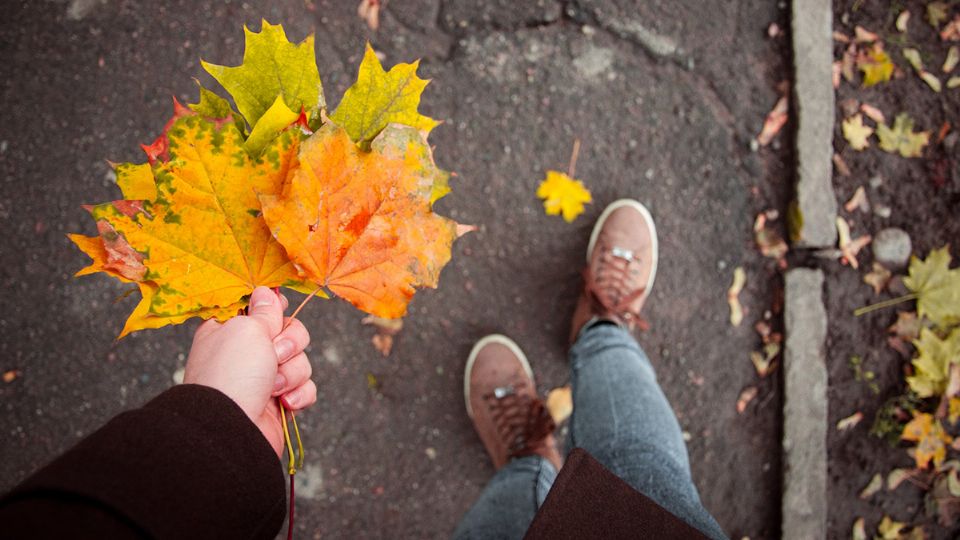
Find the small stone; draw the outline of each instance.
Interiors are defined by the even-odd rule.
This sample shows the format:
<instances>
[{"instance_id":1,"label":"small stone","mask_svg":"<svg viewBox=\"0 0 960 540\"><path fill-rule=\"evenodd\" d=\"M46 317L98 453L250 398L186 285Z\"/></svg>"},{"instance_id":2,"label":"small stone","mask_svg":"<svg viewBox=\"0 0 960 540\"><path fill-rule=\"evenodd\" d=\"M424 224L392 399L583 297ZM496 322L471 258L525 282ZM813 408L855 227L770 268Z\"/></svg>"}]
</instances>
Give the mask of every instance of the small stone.
<instances>
[{"instance_id":1,"label":"small stone","mask_svg":"<svg viewBox=\"0 0 960 540\"><path fill-rule=\"evenodd\" d=\"M888 206L881 204L875 205L873 210L875 215L885 219L889 218L892 214L892 209Z\"/></svg>"},{"instance_id":2,"label":"small stone","mask_svg":"<svg viewBox=\"0 0 960 540\"><path fill-rule=\"evenodd\" d=\"M897 228L887 228L880 231L874 238L872 248L875 260L886 267L891 270L900 270L905 268L912 251L912 245L910 236L904 230Z\"/></svg>"},{"instance_id":3,"label":"small stone","mask_svg":"<svg viewBox=\"0 0 960 540\"><path fill-rule=\"evenodd\" d=\"M882 185L884 181L882 175L875 175L869 179L869 183L870 187L874 189L878 188Z\"/></svg>"}]
</instances>

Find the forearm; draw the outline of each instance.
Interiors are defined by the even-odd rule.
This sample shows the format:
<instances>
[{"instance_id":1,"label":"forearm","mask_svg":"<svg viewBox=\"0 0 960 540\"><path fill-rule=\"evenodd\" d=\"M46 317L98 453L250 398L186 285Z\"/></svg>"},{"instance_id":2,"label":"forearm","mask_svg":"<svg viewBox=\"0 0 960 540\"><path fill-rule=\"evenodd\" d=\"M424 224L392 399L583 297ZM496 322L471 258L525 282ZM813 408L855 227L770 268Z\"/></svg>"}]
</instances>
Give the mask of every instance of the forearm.
<instances>
[{"instance_id":1,"label":"forearm","mask_svg":"<svg viewBox=\"0 0 960 540\"><path fill-rule=\"evenodd\" d=\"M160 395L142 408L121 414L52 463L23 482L0 501L0 521L13 537L47 537L63 531L71 536L185 538L274 538L283 521L285 505L284 478L275 453L259 430L233 401L215 389L196 385L180 385Z\"/></svg>"}]
</instances>

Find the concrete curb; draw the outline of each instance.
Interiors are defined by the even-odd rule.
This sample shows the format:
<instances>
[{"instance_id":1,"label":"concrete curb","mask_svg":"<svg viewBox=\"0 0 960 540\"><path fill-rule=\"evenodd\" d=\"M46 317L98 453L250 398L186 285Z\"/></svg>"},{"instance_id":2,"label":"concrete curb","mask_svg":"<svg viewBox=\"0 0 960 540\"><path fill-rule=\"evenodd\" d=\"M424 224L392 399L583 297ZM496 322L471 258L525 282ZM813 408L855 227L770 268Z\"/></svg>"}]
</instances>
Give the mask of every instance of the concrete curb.
<instances>
[{"instance_id":1,"label":"concrete curb","mask_svg":"<svg viewBox=\"0 0 960 540\"><path fill-rule=\"evenodd\" d=\"M791 17L793 48L795 67L795 115L798 125L796 141L797 168L796 200L798 215L791 216L794 232L798 237L795 243L800 247L819 248L834 246L837 241L836 219L837 204L832 184L832 144L835 110L835 96L832 81L832 0L793 0Z\"/></svg>"},{"instance_id":2,"label":"concrete curb","mask_svg":"<svg viewBox=\"0 0 960 540\"><path fill-rule=\"evenodd\" d=\"M827 393L828 377L825 358L825 344L827 328L827 316L822 297L824 276L820 269L797 268L789 271L785 277L785 326L786 340L783 360L784 378L784 402L783 415L784 429L783 452L782 538L786 540L817 539L826 537L827 513L827 450L828 410Z\"/></svg>"}]
</instances>

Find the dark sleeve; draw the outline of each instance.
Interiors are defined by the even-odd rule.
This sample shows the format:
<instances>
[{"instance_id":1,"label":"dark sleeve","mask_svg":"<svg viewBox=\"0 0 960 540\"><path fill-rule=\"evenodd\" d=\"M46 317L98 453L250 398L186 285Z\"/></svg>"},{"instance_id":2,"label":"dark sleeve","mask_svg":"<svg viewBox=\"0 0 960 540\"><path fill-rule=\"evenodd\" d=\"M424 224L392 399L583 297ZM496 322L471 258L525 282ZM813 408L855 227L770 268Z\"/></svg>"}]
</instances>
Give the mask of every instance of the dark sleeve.
<instances>
[{"instance_id":1,"label":"dark sleeve","mask_svg":"<svg viewBox=\"0 0 960 540\"><path fill-rule=\"evenodd\" d=\"M577 448L568 456L547 497L537 513L525 536L525 540L598 538L611 539L706 539L703 533L676 517L652 500L637 491L610 471L583 449Z\"/></svg>"},{"instance_id":2,"label":"dark sleeve","mask_svg":"<svg viewBox=\"0 0 960 540\"><path fill-rule=\"evenodd\" d=\"M141 408L121 414L0 499L0 521L6 538L275 538L285 516L285 478L276 454L256 426L232 400L217 390L199 385L179 385L163 393Z\"/></svg>"}]
</instances>

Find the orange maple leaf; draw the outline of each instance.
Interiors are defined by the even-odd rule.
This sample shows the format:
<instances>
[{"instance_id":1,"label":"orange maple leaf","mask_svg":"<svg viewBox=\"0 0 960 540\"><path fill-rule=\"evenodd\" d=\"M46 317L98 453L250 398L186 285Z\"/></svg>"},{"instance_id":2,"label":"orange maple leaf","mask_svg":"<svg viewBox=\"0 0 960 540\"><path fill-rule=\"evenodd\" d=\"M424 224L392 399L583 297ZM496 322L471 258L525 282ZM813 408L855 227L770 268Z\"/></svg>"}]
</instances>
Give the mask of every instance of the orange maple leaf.
<instances>
[{"instance_id":1,"label":"orange maple leaf","mask_svg":"<svg viewBox=\"0 0 960 540\"><path fill-rule=\"evenodd\" d=\"M939 420L929 413L915 413L912 420L905 426L901 436L901 440L917 442L917 446L913 450L917 467L922 469L927 467L930 461L934 462L935 467L940 467L946 457L946 446L954 440L945 431Z\"/></svg>"},{"instance_id":2,"label":"orange maple leaf","mask_svg":"<svg viewBox=\"0 0 960 540\"><path fill-rule=\"evenodd\" d=\"M432 213L432 203L438 193L445 193L449 174L437 168L422 134L415 128L392 124L373 140L370 152L362 151L351 139L345 130L329 122L301 144L299 166L287 180L280 195L260 194L263 216L277 240L285 249L290 258L309 280L328 289L364 311L383 318L403 317L416 287L436 287L443 267L450 259L452 242L458 235L458 225L453 221Z\"/></svg>"}]
</instances>

